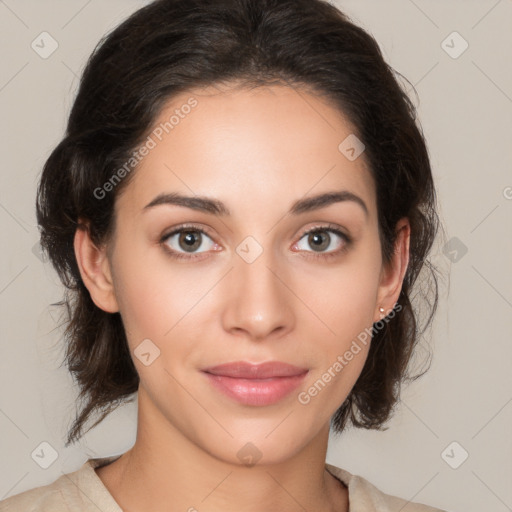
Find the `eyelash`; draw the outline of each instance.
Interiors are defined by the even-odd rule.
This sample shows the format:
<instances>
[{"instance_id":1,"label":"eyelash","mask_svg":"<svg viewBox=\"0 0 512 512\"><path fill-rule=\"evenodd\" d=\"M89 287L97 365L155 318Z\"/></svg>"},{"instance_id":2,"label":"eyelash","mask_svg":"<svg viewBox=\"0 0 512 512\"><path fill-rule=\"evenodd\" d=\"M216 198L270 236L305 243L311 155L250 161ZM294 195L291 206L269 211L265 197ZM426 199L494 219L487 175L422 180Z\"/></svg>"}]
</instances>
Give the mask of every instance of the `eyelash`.
<instances>
[{"instance_id":1,"label":"eyelash","mask_svg":"<svg viewBox=\"0 0 512 512\"><path fill-rule=\"evenodd\" d=\"M331 224L327 224L313 227L303 233L299 240L312 233L321 232L330 232L339 236L344 242L343 248L337 250L323 253L314 253L308 256L314 259L319 259L330 260L339 256L348 250L352 243L352 238L340 230L336 225ZM159 242L163 247L168 256L174 259L183 260L189 260L204 259L203 253L186 255L169 248L165 243L172 236L183 231L189 231L198 232L212 238L207 231L200 227L192 224L184 224L175 228L162 236Z\"/></svg>"}]
</instances>

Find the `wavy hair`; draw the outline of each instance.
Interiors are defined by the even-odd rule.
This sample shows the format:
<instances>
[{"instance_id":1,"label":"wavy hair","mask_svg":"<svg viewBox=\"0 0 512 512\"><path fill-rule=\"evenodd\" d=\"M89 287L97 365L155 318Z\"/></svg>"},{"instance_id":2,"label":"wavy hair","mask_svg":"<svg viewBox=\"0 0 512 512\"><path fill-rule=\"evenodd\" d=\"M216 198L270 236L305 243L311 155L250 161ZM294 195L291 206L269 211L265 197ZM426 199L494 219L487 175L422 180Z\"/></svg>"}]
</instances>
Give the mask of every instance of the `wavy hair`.
<instances>
[{"instance_id":1,"label":"wavy hair","mask_svg":"<svg viewBox=\"0 0 512 512\"><path fill-rule=\"evenodd\" d=\"M333 430L340 434L349 420L354 427L381 430L399 399L401 382L424 374L411 376L408 371L415 346L434 316L438 300L437 271L427 258L439 227L434 184L425 140L413 104L398 81L398 74L384 60L376 40L331 3L321 0L157 0L143 7L102 38L87 61L69 117L65 134L45 163L37 191L36 209L42 248L47 254L65 287L65 297L57 304L66 308L65 362L79 388L77 414L68 433L66 446L82 437L86 422L97 413L98 417L89 430L138 390L139 378L128 348L126 334L119 313L108 313L95 306L80 276L73 245L75 231L82 228L78 218L86 219L92 241L99 245L107 242L114 231L114 200L136 172L125 177L112 191L100 199L94 191L103 186L143 142L163 107L173 96L197 87L236 83L245 88L276 84L312 91L326 99L349 119L366 148L364 157L376 184L379 231L383 262L388 263L394 251L396 222L407 216L411 225L410 258L398 302L400 312L374 332L368 356L357 382L331 419ZM413 308L411 294L421 270L426 270L429 284L420 294L422 314L427 313L423 327L419 325L417 308Z\"/></svg>"}]
</instances>

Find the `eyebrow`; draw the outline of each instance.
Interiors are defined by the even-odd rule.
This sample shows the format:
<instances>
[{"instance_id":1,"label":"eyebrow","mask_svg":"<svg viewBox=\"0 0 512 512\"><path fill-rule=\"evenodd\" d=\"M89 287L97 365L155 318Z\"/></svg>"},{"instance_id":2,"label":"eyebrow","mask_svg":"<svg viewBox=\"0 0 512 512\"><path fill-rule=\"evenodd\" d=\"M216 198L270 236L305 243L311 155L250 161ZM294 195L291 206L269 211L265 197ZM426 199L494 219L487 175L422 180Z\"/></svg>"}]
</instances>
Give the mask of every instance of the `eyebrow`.
<instances>
[{"instance_id":1,"label":"eyebrow","mask_svg":"<svg viewBox=\"0 0 512 512\"><path fill-rule=\"evenodd\" d=\"M216 199L203 196L185 196L178 193L162 193L156 197L142 209L146 211L160 205L176 205L211 214L222 216L230 216L231 212L224 203ZM367 217L369 213L368 208L365 202L358 195L346 190L323 193L298 200L291 206L289 214L296 215L312 211L323 208L335 203L349 201L356 203L362 208Z\"/></svg>"}]
</instances>

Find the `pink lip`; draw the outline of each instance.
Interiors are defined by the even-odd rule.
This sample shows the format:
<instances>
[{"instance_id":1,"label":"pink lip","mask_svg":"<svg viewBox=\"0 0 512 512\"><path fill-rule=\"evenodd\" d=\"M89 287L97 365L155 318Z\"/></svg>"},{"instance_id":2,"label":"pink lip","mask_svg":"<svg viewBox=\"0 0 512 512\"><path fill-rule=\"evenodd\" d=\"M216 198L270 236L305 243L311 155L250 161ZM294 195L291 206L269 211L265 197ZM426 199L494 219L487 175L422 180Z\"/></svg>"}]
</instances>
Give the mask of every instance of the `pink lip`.
<instances>
[{"instance_id":1,"label":"pink lip","mask_svg":"<svg viewBox=\"0 0 512 512\"><path fill-rule=\"evenodd\" d=\"M247 405L263 406L276 403L298 387L308 372L307 368L301 368L281 362L269 362L256 365L242 361L205 368L203 371L213 385L225 394L240 403Z\"/></svg>"}]
</instances>

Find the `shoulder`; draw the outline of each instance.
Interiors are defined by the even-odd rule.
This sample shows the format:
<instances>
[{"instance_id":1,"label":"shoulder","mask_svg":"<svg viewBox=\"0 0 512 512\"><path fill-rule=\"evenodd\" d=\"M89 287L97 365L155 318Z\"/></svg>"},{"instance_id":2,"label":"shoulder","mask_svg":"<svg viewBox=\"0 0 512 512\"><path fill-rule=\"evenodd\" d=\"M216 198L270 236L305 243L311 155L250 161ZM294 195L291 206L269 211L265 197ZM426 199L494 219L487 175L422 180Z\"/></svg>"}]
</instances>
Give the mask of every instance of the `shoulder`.
<instances>
[{"instance_id":1,"label":"shoulder","mask_svg":"<svg viewBox=\"0 0 512 512\"><path fill-rule=\"evenodd\" d=\"M63 475L52 483L47 485L34 488L20 493L0 501L0 512L58 512L69 512L70 508L66 504L64 493L69 493L70 491L66 478L67 475Z\"/></svg>"},{"instance_id":2,"label":"shoulder","mask_svg":"<svg viewBox=\"0 0 512 512\"><path fill-rule=\"evenodd\" d=\"M334 476L343 482L348 487L350 510L356 512L360 511L371 512L396 512L408 510L406 512L449 512L444 510L390 495L383 492L363 477L351 473L346 470L330 464L326 464L326 469Z\"/></svg>"},{"instance_id":3,"label":"shoulder","mask_svg":"<svg viewBox=\"0 0 512 512\"><path fill-rule=\"evenodd\" d=\"M0 501L0 512L81 512L98 511L98 507L105 505L103 510L116 512L120 510L95 473L94 468L114 460L117 456L86 460L78 470L69 473L63 474L52 483L25 491Z\"/></svg>"}]
</instances>

